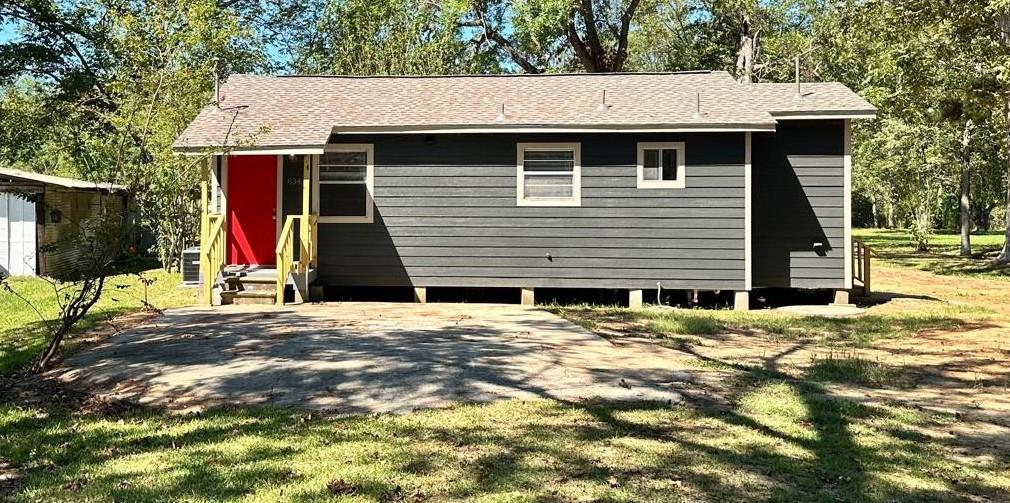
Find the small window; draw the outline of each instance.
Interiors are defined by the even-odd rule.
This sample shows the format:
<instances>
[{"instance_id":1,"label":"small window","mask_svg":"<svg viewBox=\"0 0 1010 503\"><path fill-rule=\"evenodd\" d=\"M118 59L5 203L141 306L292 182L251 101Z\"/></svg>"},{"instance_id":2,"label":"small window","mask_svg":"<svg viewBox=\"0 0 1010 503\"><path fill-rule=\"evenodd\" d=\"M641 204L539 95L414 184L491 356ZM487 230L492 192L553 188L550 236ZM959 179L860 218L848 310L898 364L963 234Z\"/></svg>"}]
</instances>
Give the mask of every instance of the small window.
<instances>
[{"instance_id":1,"label":"small window","mask_svg":"<svg viewBox=\"0 0 1010 503\"><path fill-rule=\"evenodd\" d=\"M579 206L581 197L580 145L568 143L519 143L517 147L517 206Z\"/></svg>"},{"instance_id":2,"label":"small window","mask_svg":"<svg viewBox=\"0 0 1010 503\"><path fill-rule=\"evenodd\" d=\"M373 180L374 176L373 149L371 145L329 145L324 154L319 156L318 168L315 173L317 194L314 200L318 202L319 221L323 223L371 223L373 219Z\"/></svg>"},{"instance_id":3,"label":"small window","mask_svg":"<svg viewBox=\"0 0 1010 503\"><path fill-rule=\"evenodd\" d=\"M685 188L685 183L684 173L685 165L684 142L674 143L638 143L637 182L637 188Z\"/></svg>"}]
</instances>

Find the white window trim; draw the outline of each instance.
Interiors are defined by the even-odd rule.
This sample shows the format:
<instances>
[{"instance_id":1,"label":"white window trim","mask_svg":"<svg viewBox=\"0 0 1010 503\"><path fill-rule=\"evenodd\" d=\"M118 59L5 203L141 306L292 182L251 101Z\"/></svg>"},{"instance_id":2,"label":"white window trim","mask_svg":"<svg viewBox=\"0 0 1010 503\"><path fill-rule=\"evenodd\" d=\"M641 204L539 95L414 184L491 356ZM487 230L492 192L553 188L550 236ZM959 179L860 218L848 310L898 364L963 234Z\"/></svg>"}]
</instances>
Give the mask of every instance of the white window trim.
<instances>
[{"instance_id":1,"label":"white window trim","mask_svg":"<svg viewBox=\"0 0 1010 503\"><path fill-rule=\"evenodd\" d=\"M374 149L373 144L330 144L325 147L324 152L366 152L366 210L363 216L319 216L318 223L374 223ZM320 200L319 194L320 183L319 176L321 159L319 155L313 155L314 168L312 172L313 208L314 213L319 214Z\"/></svg>"},{"instance_id":2,"label":"white window trim","mask_svg":"<svg viewBox=\"0 0 1010 503\"><path fill-rule=\"evenodd\" d=\"M686 184L686 163L685 142L639 142L637 148L637 188L642 189L658 189L685 188ZM677 168L677 178L674 180L644 180L644 150L676 150Z\"/></svg>"},{"instance_id":3,"label":"white window trim","mask_svg":"<svg viewBox=\"0 0 1010 503\"><path fill-rule=\"evenodd\" d=\"M517 183L517 206L546 207L581 207L581 144L577 142L559 142L557 143L517 143L516 179ZM572 196L568 198L548 198L526 199L524 193L525 179L524 166L524 153L528 150L569 150L573 152L574 165L571 173L573 178L572 187Z\"/></svg>"}]
</instances>

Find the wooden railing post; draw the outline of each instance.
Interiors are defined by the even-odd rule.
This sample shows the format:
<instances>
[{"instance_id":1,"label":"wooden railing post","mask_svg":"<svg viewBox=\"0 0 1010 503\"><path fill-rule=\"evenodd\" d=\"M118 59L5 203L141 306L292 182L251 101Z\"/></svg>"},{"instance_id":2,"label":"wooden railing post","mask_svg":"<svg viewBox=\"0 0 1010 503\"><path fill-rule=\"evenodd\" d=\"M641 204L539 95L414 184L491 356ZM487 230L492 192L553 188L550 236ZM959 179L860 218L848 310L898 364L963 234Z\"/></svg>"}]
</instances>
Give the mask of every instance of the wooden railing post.
<instances>
[{"instance_id":1,"label":"wooden railing post","mask_svg":"<svg viewBox=\"0 0 1010 503\"><path fill-rule=\"evenodd\" d=\"M311 212L310 206L311 176L311 156L305 155L303 163L302 198L302 218L300 224L301 264L303 272L307 272L311 258L311 240L315 238L310 235L310 225L309 216Z\"/></svg>"},{"instance_id":2,"label":"wooden railing post","mask_svg":"<svg viewBox=\"0 0 1010 503\"><path fill-rule=\"evenodd\" d=\"M872 249L865 247L863 262L863 274L862 272L865 294L865 295L869 296L871 292L871 267Z\"/></svg>"},{"instance_id":3,"label":"wooden railing post","mask_svg":"<svg viewBox=\"0 0 1010 503\"><path fill-rule=\"evenodd\" d=\"M209 238L210 231L209 210L209 187L210 165L213 161L213 157L209 157L206 163L203 164L202 169L200 186L201 194L201 219L200 242L201 252L200 256L201 296L200 302L204 305L211 306L213 302L212 295L212 265L209 259L209 248L211 245Z\"/></svg>"}]
</instances>

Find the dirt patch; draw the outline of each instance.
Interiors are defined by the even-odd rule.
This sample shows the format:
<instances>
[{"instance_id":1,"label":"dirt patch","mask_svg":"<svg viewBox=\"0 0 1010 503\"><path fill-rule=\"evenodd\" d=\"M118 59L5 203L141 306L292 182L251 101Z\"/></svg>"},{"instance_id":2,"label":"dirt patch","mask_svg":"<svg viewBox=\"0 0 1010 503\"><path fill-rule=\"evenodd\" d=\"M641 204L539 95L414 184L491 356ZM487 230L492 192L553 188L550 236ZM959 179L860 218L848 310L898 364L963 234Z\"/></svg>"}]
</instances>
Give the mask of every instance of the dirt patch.
<instances>
[{"instance_id":1,"label":"dirt patch","mask_svg":"<svg viewBox=\"0 0 1010 503\"><path fill-rule=\"evenodd\" d=\"M20 489L23 484L24 474L19 468L0 459L0 498L5 498L16 493Z\"/></svg>"},{"instance_id":2,"label":"dirt patch","mask_svg":"<svg viewBox=\"0 0 1010 503\"><path fill-rule=\"evenodd\" d=\"M36 407L42 409L58 408L82 415L117 415L139 408L134 404L91 393L86 390L76 389L53 377L28 373L23 373L8 377L0 386L0 405L16 405L22 407Z\"/></svg>"}]
</instances>

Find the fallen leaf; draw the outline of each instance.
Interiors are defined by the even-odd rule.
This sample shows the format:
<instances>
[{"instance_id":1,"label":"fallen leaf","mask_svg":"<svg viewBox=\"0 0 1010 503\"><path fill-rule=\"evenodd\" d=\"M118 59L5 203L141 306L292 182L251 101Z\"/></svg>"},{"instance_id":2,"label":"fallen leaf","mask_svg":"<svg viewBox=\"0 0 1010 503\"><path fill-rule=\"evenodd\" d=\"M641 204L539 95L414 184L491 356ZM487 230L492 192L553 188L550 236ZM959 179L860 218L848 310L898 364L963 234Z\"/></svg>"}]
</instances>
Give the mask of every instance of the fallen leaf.
<instances>
[{"instance_id":1,"label":"fallen leaf","mask_svg":"<svg viewBox=\"0 0 1010 503\"><path fill-rule=\"evenodd\" d=\"M331 494L339 496L342 495L348 495L356 493L357 487L341 479L334 479L328 483L327 487Z\"/></svg>"}]
</instances>

